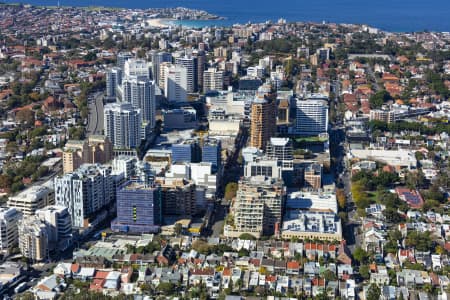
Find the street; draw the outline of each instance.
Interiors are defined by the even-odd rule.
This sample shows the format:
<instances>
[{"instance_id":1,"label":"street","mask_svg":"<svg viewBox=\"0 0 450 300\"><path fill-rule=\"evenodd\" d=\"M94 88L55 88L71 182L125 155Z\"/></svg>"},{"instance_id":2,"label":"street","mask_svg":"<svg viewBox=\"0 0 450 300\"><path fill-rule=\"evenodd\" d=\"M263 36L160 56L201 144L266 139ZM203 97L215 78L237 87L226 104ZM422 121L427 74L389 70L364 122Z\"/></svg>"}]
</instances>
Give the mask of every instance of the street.
<instances>
[{"instance_id":1,"label":"street","mask_svg":"<svg viewBox=\"0 0 450 300\"><path fill-rule=\"evenodd\" d=\"M103 92L98 92L88 97L88 104L89 112L87 128L87 135L99 135L103 134L104 125L103 104Z\"/></svg>"}]
</instances>

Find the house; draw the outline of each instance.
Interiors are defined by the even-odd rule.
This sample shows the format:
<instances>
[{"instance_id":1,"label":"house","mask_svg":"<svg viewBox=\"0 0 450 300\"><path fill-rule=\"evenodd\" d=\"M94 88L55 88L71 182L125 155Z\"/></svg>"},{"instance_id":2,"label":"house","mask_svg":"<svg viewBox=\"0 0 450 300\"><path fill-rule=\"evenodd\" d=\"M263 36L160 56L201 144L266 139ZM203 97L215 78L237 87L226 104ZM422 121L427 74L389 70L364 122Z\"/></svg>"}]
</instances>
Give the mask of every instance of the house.
<instances>
[{"instance_id":1,"label":"house","mask_svg":"<svg viewBox=\"0 0 450 300\"><path fill-rule=\"evenodd\" d=\"M303 285L303 292L306 297L310 297L312 294L312 279L310 278L304 278Z\"/></svg>"},{"instance_id":2,"label":"house","mask_svg":"<svg viewBox=\"0 0 450 300\"><path fill-rule=\"evenodd\" d=\"M72 263L60 263L53 269L53 273L56 275L63 277L70 277L72 272L71 271Z\"/></svg>"},{"instance_id":3,"label":"house","mask_svg":"<svg viewBox=\"0 0 450 300\"><path fill-rule=\"evenodd\" d=\"M405 261L409 261L410 262L415 263L415 259L413 251L405 249L399 249L398 255L398 259L400 263L400 266L403 266L403 264Z\"/></svg>"},{"instance_id":4,"label":"house","mask_svg":"<svg viewBox=\"0 0 450 300\"><path fill-rule=\"evenodd\" d=\"M241 269L237 268L233 268L231 274L231 279L233 283L234 283L241 279L242 275L242 273Z\"/></svg>"},{"instance_id":5,"label":"house","mask_svg":"<svg viewBox=\"0 0 450 300\"><path fill-rule=\"evenodd\" d=\"M76 279L78 279L83 281L87 281L93 279L96 271L95 268L86 267L82 267L78 273L72 275Z\"/></svg>"},{"instance_id":6,"label":"house","mask_svg":"<svg viewBox=\"0 0 450 300\"><path fill-rule=\"evenodd\" d=\"M117 271L113 271L109 272L105 279L106 281L104 285L104 289L117 290L121 289L120 288L120 283L121 273Z\"/></svg>"},{"instance_id":7,"label":"house","mask_svg":"<svg viewBox=\"0 0 450 300\"><path fill-rule=\"evenodd\" d=\"M168 265L172 264L175 260L176 258L176 254L174 250L170 245L166 245L161 251L156 260L161 265Z\"/></svg>"},{"instance_id":8,"label":"house","mask_svg":"<svg viewBox=\"0 0 450 300\"><path fill-rule=\"evenodd\" d=\"M304 246L305 251L305 255L308 259L312 260L315 259L315 258L317 254L317 243L305 243L305 248Z\"/></svg>"},{"instance_id":9,"label":"house","mask_svg":"<svg viewBox=\"0 0 450 300\"><path fill-rule=\"evenodd\" d=\"M286 271L286 261L282 260L276 260L274 264L274 272L278 274L284 274Z\"/></svg>"},{"instance_id":10,"label":"house","mask_svg":"<svg viewBox=\"0 0 450 300\"><path fill-rule=\"evenodd\" d=\"M376 272L370 274L370 282L373 283L378 284L376 285L381 286L388 285L390 280L387 270L385 266L378 266Z\"/></svg>"},{"instance_id":11,"label":"house","mask_svg":"<svg viewBox=\"0 0 450 300\"><path fill-rule=\"evenodd\" d=\"M440 271L442 267L441 260L441 259L440 255L431 255L432 265L433 271Z\"/></svg>"},{"instance_id":12,"label":"house","mask_svg":"<svg viewBox=\"0 0 450 300\"><path fill-rule=\"evenodd\" d=\"M339 286L339 282L337 281L328 281L330 282L326 283L327 285L326 289L327 295L330 299L336 299L336 297L338 294Z\"/></svg>"},{"instance_id":13,"label":"house","mask_svg":"<svg viewBox=\"0 0 450 300\"><path fill-rule=\"evenodd\" d=\"M39 281L35 287L34 286L33 292L37 298L38 299L56 299L58 293L62 291L66 286L65 281L56 275L54 274L49 276L45 277Z\"/></svg>"},{"instance_id":14,"label":"house","mask_svg":"<svg viewBox=\"0 0 450 300\"><path fill-rule=\"evenodd\" d=\"M123 266L121 270L121 283L129 283L131 282L131 278L133 273L133 270L131 266Z\"/></svg>"},{"instance_id":15,"label":"house","mask_svg":"<svg viewBox=\"0 0 450 300\"><path fill-rule=\"evenodd\" d=\"M269 273L273 273L274 272L274 268L275 262L273 259L263 258L261 261L261 267L264 267Z\"/></svg>"},{"instance_id":16,"label":"house","mask_svg":"<svg viewBox=\"0 0 450 300\"><path fill-rule=\"evenodd\" d=\"M431 282L430 277L429 277L427 272L414 270L404 269L400 272L397 272L397 282L399 286L402 286L410 288L417 286L422 286L427 283L431 284Z\"/></svg>"},{"instance_id":17,"label":"house","mask_svg":"<svg viewBox=\"0 0 450 300\"><path fill-rule=\"evenodd\" d=\"M423 198L417 190L411 190L407 188L398 188L398 186L395 190L399 198L407 203L411 208L415 209L419 209L423 206L424 202Z\"/></svg>"},{"instance_id":18,"label":"house","mask_svg":"<svg viewBox=\"0 0 450 300\"><path fill-rule=\"evenodd\" d=\"M323 278L319 278L315 277L317 278L313 278L311 282L312 284L312 296L315 297L325 292L325 279Z\"/></svg>"},{"instance_id":19,"label":"house","mask_svg":"<svg viewBox=\"0 0 450 300\"><path fill-rule=\"evenodd\" d=\"M276 289L277 277L278 276L271 275L267 275L265 278L265 282L269 289L274 290Z\"/></svg>"},{"instance_id":20,"label":"house","mask_svg":"<svg viewBox=\"0 0 450 300\"><path fill-rule=\"evenodd\" d=\"M351 265L343 264L339 264L337 267L337 271L338 277L339 279L344 280L350 279L353 275L353 268Z\"/></svg>"},{"instance_id":21,"label":"house","mask_svg":"<svg viewBox=\"0 0 450 300\"><path fill-rule=\"evenodd\" d=\"M277 277L276 286L276 291L283 294L287 292L289 287L289 277L287 276L279 276Z\"/></svg>"},{"instance_id":22,"label":"house","mask_svg":"<svg viewBox=\"0 0 450 300\"><path fill-rule=\"evenodd\" d=\"M391 253L389 253L385 256L384 261L387 268L393 269L399 267L399 261L395 255Z\"/></svg>"},{"instance_id":23,"label":"house","mask_svg":"<svg viewBox=\"0 0 450 300\"><path fill-rule=\"evenodd\" d=\"M214 269L210 268L206 268L204 269L194 269L190 270L189 283L191 285L197 285L201 283L201 282L205 282L209 279L207 278L213 278L214 274Z\"/></svg>"},{"instance_id":24,"label":"house","mask_svg":"<svg viewBox=\"0 0 450 300\"><path fill-rule=\"evenodd\" d=\"M352 263L351 253L349 249L346 245L346 244L345 240L342 240L340 244L338 249L338 253L337 262L344 264L351 265Z\"/></svg>"},{"instance_id":25,"label":"house","mask_svg":"<svg viewBox=\"0 0 450 300\"><path fill-rule=\"evenodd\" d=\"M375 253L382 253L382 245L384 244L385 240L381 232L373 228L372 228L364 234L364 240L365 250L367 251L371 251Z\"/></svg>"},{"instance_id":26,"label":"house","mask_svg":"<svg viewBox=\"0 0 450 300\"><path fill-rule=\"evenodd\" d=\"M286 274L291 275L299 275L300 268L300 264L296 261L288 261L286 267Z\"/></svg>"},{"instance_id":27,"label":"house","mask_svg":"<svg viewBox=\"0 0 450 300\"><path fill-rule=\"evenodd\" d=\"M304 265L304 274L308 276L314 276L319 275L320 268L320 264L316 262L306 262Z\"/></svg>"},{"instance_id":28,"label":"house","mask_svg":"<svg viewBox=\"0 0 450 300\"><path fill-rule=\"evenodd\" d=\"M345 284L343 288L341 288L341 295L344 299L351 300L355 300L356 298L356 284L355 280L351 279L349 279L345 281Z\"/></svg>"}]
</instances>

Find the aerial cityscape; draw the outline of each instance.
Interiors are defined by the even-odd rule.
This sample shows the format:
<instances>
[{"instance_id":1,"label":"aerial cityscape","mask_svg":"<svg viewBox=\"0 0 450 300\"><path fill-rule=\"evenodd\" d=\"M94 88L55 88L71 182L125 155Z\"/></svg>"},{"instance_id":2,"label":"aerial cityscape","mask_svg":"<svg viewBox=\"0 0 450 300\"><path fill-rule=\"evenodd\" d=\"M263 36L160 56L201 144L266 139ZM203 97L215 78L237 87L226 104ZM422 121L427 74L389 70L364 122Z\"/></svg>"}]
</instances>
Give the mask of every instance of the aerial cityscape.
<instances>
[{"instance_id":1,"label":"aerial cityscape","mask_svg":"<svg viewBox=\"0 0 450 300\"><path fill-rule=\"evenodd\" d=\"M63 6L58 2L51 5L0 3L0 300L180 299L269 300L289 299L395 300L400 299L445 300L450 298L450 33L432 26L430 30L390 31L371 24L307 20L297 21L278 16L276 8L273 20L246 21L266 17L248 15L239 20L214 10L183 7L127 8L96 6Z\"/></svg>"}]
</instances>

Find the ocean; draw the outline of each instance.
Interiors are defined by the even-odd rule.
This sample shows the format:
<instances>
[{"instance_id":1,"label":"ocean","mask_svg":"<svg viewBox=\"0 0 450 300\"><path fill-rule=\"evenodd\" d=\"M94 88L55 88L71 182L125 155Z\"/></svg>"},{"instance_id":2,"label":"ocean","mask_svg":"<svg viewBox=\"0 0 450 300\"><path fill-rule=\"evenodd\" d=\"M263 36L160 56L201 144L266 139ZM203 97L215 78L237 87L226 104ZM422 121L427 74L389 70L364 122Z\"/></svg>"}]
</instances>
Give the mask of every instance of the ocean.
<instances>
[{"instance_id":1,"label":"ocean","mask_svg":"<svg viewBox=\"0 0 450 300\"><path fill-rule=\"evenodd\" d=\"M80 0L76 1L66 0L60 0L60 5L75 6L101 6L131 8L185 7L196 9L202 9L226 18L226 20L204 21L180 21L185 25L201 27L205 26L241 24L249 22L263 22L268 20L277 21L280 17L290 21L302 21L348 23L357 24L366 24L380 29L394 32L431 31L450 31L450 0L371 0L255 0L126 0ZM2 1L15 3L19 2L37 5L56 5L58 0L4 0Z\"/></svg>"}]
</instances>

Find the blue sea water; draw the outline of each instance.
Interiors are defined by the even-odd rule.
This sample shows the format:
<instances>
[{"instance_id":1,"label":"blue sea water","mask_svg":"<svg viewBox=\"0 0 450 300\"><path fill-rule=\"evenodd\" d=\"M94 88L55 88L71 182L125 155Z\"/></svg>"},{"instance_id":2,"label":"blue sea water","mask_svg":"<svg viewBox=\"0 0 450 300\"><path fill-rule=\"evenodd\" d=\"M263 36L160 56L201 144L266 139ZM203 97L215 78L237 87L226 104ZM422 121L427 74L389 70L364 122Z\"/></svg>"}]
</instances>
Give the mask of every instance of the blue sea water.
<instances>
[{"instance_id":1,"label":"blue sea water","mask_svg":"<svg viewBox=\"0 0 450 300\"><path fill-rule=\"evenodd\" d=\"M60 0L60 5L75 6L102 6L132 8L171 7L185 7L197 9L202 9L226 18L226 20L208 21L182 21L183 24L194 26L228 25L239 23L273 21L284 18L288 21L304 21L367 24L387 31L402 32L421 31L425 30L434 31L450 31L450 0L319 0L76 0ZM2 0L8 2L21 2L36 5L56 5L58 0Z\"/></svg>"}]
</instances>

